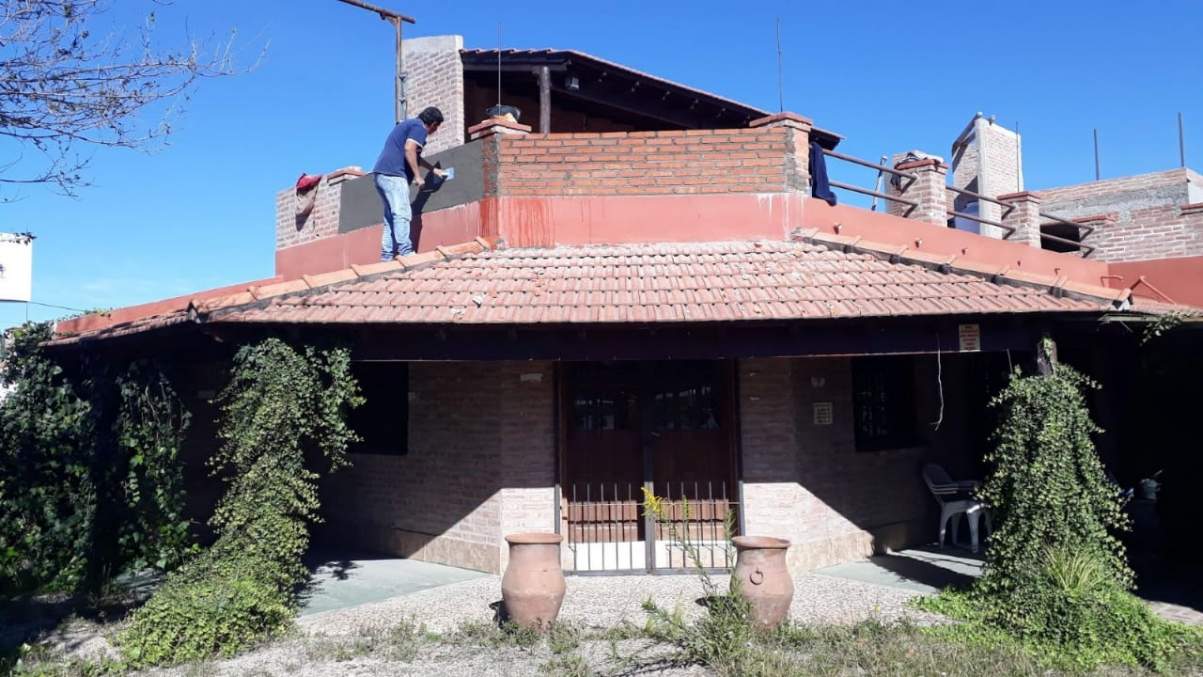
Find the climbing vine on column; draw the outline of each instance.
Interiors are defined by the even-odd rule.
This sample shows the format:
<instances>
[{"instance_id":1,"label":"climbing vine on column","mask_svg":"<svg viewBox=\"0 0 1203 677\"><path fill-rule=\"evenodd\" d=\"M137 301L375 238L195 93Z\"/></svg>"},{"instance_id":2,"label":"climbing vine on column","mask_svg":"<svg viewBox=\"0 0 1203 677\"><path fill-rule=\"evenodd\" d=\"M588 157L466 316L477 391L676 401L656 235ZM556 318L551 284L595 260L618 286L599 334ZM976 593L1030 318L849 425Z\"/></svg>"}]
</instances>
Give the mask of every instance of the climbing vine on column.
<instances>
[{"instance_id":1,"label":"climbing vine on column","mask_svg":"<svg viewBox=\"0 0 1203 677\"><path fill-rule=\"evenodd\" d=\"M295 591L306 575L300 559L309 544L309 525L318 520L317 482L321 473L345 466L347 447L358 438L346 423L346 413L363 401L351 371L348 351L295 348L276 338L241 348L234 359L230 381L220 394L219 448L211 459L212 472L228 485L210 522L219 536L212 547L174 573L148 603L134 614L129 627L118 637L126 658L135 664L169 663L231 652L284 630L291 622L296 606Z\"/></svg>"},{"instance_id":2,"label":"climbing vine on column","mask_svg":"<svg viewBox=\"0 0 1203 677\"><path fill-rule=\"evenodd\" d=\"M1127 587L1133 578L1126 562L1123 546L1115 534L1129 528L1119 488L1108 479L1091 437L1103 431L1091 420L1083 391L1099 387L1087 377L1053 359L1048 374L1025 376L1016 374L991 404L1002 409L1001 423L995 434L995 446L984 458L993 468L979 495L994 511L998 530L989 538L988 573L982 581L983 589L1004 594L1019 586L1027 574L1039 570L1048 548L1076 549L1100 558L1116 581Z\"/></svg>"}]
</instances>

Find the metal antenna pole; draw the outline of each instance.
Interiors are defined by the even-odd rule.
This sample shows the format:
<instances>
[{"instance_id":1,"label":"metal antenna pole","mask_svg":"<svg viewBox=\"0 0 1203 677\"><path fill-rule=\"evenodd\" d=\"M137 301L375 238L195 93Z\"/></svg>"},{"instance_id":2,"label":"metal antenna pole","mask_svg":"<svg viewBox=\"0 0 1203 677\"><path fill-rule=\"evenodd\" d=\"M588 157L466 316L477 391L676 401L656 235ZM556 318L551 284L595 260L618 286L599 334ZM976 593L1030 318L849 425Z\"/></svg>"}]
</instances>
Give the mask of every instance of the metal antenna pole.
<instances>
[{"instance_id":1,"label":"metal antenna pole","mask_svg":"<svg viewBox=\"0 0 1203 677\"><path fill-rule=\"evenodd\" d=\"M403 66L403 46L402 23L416 24L416 19L360 0L338 0L343 3L378 14L382 20L392 23L395 31L395 74L394 78L395 98L394 106L395 122L400 122L407 113L407 106L405 82L406 78Z\"/></svg>"},{"instance_id":2,"label":"metal antenna pole","mask_svg":"<svg viewBox=\"0 0 1203 677\"><path fill-rule=\"evenodd\" d=\"M497 104L499 108L502 102L501 85L501 67L502 35L502 26L499 21L497 28L498 40L497 67ZM498 112L500 115L500 110Z\"/></svg>"},{"instance_id":3,"label":"metal antenna pole","mask_svg":"<svg viewBox=\"0 0 1203 677\"><path fill-rule=\"evenodd\" d=\"M1098 131L1096 127L1093 131L1094 147L1095 173L1095 181L1099 180L1101 175L1100 168L1099 150Z\"/></svg>"},{"instance_id":4,"label":"metal antenna pole","mask_svg":"<svg viewBox=\"0 0 1203 677\"><path fill-rule=\"evenodd\" d=\"M1016 120L1015 125L1015 160L1016 182L1016 193L1022 190L1021 180L1022 174L1020 151L1021 136L1020 131L1020 124L1018 120Z\"/></svg>"},{"instance_id":5,"label":"metal antenna pole","mask_svg":"<svg viewBox=\"0 0 1203 677\"><path fill-rule=\"evenodd\" d=\"M1180 167L1186 167L1185 158L1184 133L1183 115L1180 111L1178 114L1178 130L1180 158Z\"/></svg>"},{"instance_id":6,"label":"metal antenna pole","mask_svg":"<svg viewBox=\"0 0 1203 677\"><path fill-rule=\"evenodd\" d=\"M780 33L780 18L776 17L776 24L777 59L778 73L779 107L779 112L784 112L783 93L783 63L781 42Z\"/></svg>"}]
</instances>

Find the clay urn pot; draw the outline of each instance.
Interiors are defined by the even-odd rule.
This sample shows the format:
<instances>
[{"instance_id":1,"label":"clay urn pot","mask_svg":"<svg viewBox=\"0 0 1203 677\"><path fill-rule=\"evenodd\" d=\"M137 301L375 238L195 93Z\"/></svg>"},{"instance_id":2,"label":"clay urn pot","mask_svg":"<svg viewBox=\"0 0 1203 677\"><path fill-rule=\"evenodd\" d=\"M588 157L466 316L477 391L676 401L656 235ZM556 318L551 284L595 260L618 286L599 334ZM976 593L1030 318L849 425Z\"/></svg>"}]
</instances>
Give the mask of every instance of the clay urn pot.
<instances>
[{"instance_id":1,"label":"clay urn pot","mask_svg":"<svg viewBox=\"0 0 1203 677\"><path fill-rule=\"evenodd\" d=\"M566 586L560 563L560 544L563 536L553 533L532 532L506 535L509 546L509 562L502 579L502 594L506 610L511 621L523 627L544 630L556 619L565 594Z\"/></svg>"},{"instance_id":2,"label":"clay urn pot","mask_svg":"<svg viewBox=\"0 0 1203 677\"><path fill-rule=\"evenodd\" d=\"M786 564L786 552L791 542L784 539L761 536L737 536L732 539L737 551L737 562L732 577L732 590L736 588L738 581L738 590L750 603L753 623L766 629L776 627L787 617L794 592L794 586Z\"/></svg>"}]
</instances>

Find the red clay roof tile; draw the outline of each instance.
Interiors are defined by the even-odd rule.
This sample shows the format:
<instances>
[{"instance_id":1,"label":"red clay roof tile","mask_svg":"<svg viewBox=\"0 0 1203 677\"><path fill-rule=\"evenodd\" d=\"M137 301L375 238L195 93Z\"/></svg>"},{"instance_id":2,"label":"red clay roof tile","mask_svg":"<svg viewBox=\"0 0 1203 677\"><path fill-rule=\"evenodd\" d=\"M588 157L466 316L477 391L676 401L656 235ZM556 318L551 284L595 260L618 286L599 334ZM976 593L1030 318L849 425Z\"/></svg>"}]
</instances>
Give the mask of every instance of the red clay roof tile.
<instances>
[{"instance_id":1,"label":"red clay roof tile","mask_svg":"<svg viewBox=\"0 0 1203 677\"><path fill-rule=\"evenodd\" d=\"M255 299L245 293L195 304L192 309L199 321L219 323L437 323L482 324L743 321L838 317L857 317L1058 311L1107 312L1122 292L1101 287L1098 295L1078 284L1061 287L1079 293L1064 298L1053 295L1050 287L996 283L981 277L1000 270L953 260L951 272L939 272L926 265L906 263L907 251L896 264L882 258L883 252L857 250L864 241L828 235L809 241L720 242L615 245L487 251L479 241L406 257L401 261L370 265L256 289ZM181 321L182 312L92 333L101 336L135 332Z\"/></svg>"}]
</instances>

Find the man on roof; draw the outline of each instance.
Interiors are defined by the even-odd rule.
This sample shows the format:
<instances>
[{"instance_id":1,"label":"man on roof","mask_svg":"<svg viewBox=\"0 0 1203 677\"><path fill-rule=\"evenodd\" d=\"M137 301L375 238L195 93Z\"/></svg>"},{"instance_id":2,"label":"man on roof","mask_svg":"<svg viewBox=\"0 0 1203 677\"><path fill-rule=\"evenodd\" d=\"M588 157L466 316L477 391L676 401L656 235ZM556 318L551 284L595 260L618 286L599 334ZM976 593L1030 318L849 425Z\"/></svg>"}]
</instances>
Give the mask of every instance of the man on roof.
<instances>
[{"instance_id":1,"label":"man on roof","mask_svg":"<svg viewBox=\"0 0 1203 677\"><path fill-rule=\"evenodd\" d=\"M445 118L437 107L427 107L417 117L398 122L389 134L373 169L376 188L383 201L384 219L381 247L381 261L388 261L414 252L410 229L412 218L409 184L414 182L420 191L425 183L420 168L426 168L440 178L445 173L422 158L421 154L429 134L435 133Z\"/></svg>"}]
</instances>

